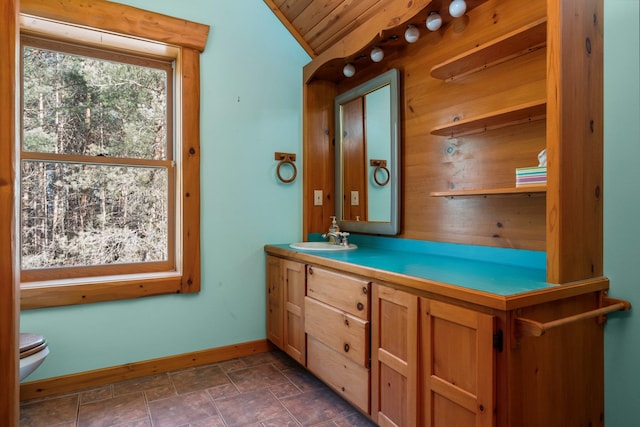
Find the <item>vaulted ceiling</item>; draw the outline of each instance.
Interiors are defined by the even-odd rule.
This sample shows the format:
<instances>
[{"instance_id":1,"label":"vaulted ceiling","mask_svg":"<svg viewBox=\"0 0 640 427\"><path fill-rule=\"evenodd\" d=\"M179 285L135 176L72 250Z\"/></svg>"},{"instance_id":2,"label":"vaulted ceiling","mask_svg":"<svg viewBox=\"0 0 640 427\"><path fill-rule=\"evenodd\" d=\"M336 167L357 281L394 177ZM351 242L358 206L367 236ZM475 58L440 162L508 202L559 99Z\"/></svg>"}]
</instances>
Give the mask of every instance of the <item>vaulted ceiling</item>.
<instances>
[{"instance_id":1,"label":"vaulted ceiling","mask_svg":"<svg viewBox=\"0 0 640 427\"><path fill-rule=\"evenodd\" d=\"M316 57L356 28L367 21L393 0L264 0L312 58Z\"/></svg>"},{"instance_id":2,"label":"vaulted ceiling","mask_svg":"<svg viewBox=\"0 0 640 427\"><path fill-rule=\"evenodd\" d=\"M383 46L386 54L405 46L404 32L408 24L415 24L423 33L427 32L425 24L428 13L437 10L443 18L443 28L451 19L448 10L451 0L263 0L313 59L304 69L305 81L313 77L323 77L332 80L341 75L342 66L347 62L368 60L368 54L373 46ZM466 0L467 12L487 0Z\"/></svg>"}]
</instances>

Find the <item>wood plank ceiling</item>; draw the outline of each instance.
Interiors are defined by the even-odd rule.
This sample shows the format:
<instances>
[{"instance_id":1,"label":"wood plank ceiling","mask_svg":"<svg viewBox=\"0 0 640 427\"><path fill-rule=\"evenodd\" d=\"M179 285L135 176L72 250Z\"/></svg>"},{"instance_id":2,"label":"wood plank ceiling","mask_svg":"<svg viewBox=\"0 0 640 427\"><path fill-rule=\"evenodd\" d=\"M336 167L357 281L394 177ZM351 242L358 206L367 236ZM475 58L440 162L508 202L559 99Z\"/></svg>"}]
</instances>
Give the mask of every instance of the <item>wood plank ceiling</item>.
<instances>
[{"instance_id":1,"label":"wood plank ceiling","mask_svg":"<svg viewBox=\"0 0 640 427\"><path fill-rule=\"evenodd\" d=\"M263 0L311 57L311 61L305 68L305 82L313 77L335 81L341 78L342 68L347 62L360 63L367 61L370 50L374 46L383 47L386 55L405 46L404 32L408 24L414 24L424 35L426 18L429 12L438 11L442 17L444 27L452 19L448 11L451 0ZM467 12L487 0L466 0Z\"/></svg>"},{"instance_id":2,"label":"wood plank ceiling","mask_svg":"<svg viewBox=\"0 0 640 427\"><path fill-rule=\"evenodd\" d=\"M293 35L312 58L319 55L359 26L366 22L379 12L389 3L396 0L263 0L267 4Z\"/></svg>"}]
</instances>

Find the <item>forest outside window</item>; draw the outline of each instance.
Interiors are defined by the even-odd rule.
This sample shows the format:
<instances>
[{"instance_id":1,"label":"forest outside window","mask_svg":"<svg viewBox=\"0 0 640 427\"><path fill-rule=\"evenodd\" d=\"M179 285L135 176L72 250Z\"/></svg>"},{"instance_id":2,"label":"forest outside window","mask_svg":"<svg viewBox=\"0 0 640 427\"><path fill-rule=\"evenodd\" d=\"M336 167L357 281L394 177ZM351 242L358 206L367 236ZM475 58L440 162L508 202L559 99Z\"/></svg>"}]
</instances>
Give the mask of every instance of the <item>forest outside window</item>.
<instances>
[{"instance_id":1,"label":"forest outside window","mask_svg":"<svg viewBox=\"0 0 640 427\"><path fill-rule=\"evenodd\" d=\"M21 266L23 282L132 273L175 270L174 249L175 209L174 196L175 177L171 124L173 75L171 62L119 54L24 36L22 40L23 46L21 185Z\"/></svg>"},{"instance_id":2,"label":"forest outside window","mask_svg":"<svg viewBox=\"0 0 640 427\"><path fill-rule=\"evenodd\" d=\"M119 24L115 21L103 28L89 28L93 20L85 15L84 0L71 0L69 21L87 20L82 28L49 17L50 11L40 10L37 17L21 15L22 69L22 129L20 145L20 193L17 197L21 276L21 305L22 309L130 298L167 293L197 292L200 286L199 234L199 52L204 48L208 27L190 23L199 35L201 44L197 49L153 40L166 40L164 34L132 34L146 39L133 39L131 34L116 35ZM184 26L184 21L109 2L91 1L92 10L114 16L121 14L142 20L166 20L167 32L175 25ZM22 6L39 8L39 3L25 0Z\"/></svg>"}]
</instances>

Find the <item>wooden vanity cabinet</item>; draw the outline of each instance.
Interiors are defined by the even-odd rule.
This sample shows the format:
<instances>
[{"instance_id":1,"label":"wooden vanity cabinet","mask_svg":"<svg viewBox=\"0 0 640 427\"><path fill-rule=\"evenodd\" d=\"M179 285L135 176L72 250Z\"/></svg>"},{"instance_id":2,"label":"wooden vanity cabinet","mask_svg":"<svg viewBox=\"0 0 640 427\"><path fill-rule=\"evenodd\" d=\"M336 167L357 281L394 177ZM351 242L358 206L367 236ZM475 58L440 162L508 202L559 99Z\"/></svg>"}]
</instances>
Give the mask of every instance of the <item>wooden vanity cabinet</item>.
<instances>
[{"instance_id":1,"label":"wooden vanity cabinet","mask_svg":"<svg viewBox=\"0 0 640 427\"><path fill-rule=\"evenodd\" d=\"M427 427L447 425L454 425L458 427L494 427L495 366L494 335L494 316L446 303L425 298L420 298L420 336L421 408L422 426Z\"/></svg>"},{"instance_id":2,"label":"wooden vanity cabinet","mask_svg":"<svg viewBox=\"0 0 640 427\"><path fill-rule=\"evenodd\" d=\"M381 426L431 427L449 425L460 427L494 426L494 381L493 316L488 315L454 305L421 297L414 294L377 284L372 284L372 418Z\"/></svg>"},{"instance_id":3,"label":"wooden vanity cabinet","mask_svg":"<svg viewBox=\"0 0 640 427\"><path fill-rule=\"evenodd\" d=\"M305 264L268 255L266 263L267 267L267 338L301 364L306 365L306 340L304 328L304 299L306 291L306 279Z\"/></svg>"},{"instance_id":4,"label":"wooden vanity cabinet","mask_svg":"<svg viewBox=\"0 0 640 427\"><path fill-rule=\"evenodd\" d=\"M369 303L370 283L360 278L309 265L307 273L307 296L305 300L305 330L307 334L307 368L344 398L366 413L370 414L370 401L369 397L370 377L369 369L370 355Z\"/></svg>"},{"instance_id":5,"label":"wooden vanity cabinet","mask_svg":"<svg viewBox=\"0 0 640 427\"><path fill-rule=\"evenodd\" d=\"M267 288L266 303L267 301L266 313L267 339L280 348L284 347L283 342L284 324L282 270L282 259L273 256L267 255L266 260L266 274Z\"/></svg>"},{"instance_id":6,"label":"wooden vanity cabinet","mask_svg":"<svg viewBox=\"0 0 640 427\"><path fill-rule=\"evenodd\" d=\"M382 426L417 426L418 378L418 296L402 291L374 283L372 289L372 386L371 391L372 409L371 413L372 419Z\"/></svg>"},{"instance_id":7,"label":"wooden vanity cabinet","mask_svg":"<svg viewBox=\"0 0 640 427\"><path fill-rule=\"evenodd\" d=\"M532 305L524 304L517 309L501 310L459 302L451 303L382 285L372 284L372 366L371 379L372 419L382 426L430 427L443 426L469 427L550 426L558 427L590 425L603 425L603 319L587 317L583 320L571 321L546 332L532 334L520 326L525 318L554 323L558 319L571 319L599 309L603 304L604 292L599 290L542 303L532 296Z\"/></svg>"},{"instance_id":8,"label":"wooden vanity cabinet","mask_svg":"<svg viewBox=\"0 0 640 427\"><path fill-rule=\"evenodd\" d=\"M631 308L629 303L606 297L609 283L605 277L505 296L501 296L320 258L269 247L267 251L268 319L268 339L301 362L307 369L381 426L424 427L457 426L490 427L535 426L555 427L604 426L604 327L607 313Z\"/></svg>"}]
</instances>

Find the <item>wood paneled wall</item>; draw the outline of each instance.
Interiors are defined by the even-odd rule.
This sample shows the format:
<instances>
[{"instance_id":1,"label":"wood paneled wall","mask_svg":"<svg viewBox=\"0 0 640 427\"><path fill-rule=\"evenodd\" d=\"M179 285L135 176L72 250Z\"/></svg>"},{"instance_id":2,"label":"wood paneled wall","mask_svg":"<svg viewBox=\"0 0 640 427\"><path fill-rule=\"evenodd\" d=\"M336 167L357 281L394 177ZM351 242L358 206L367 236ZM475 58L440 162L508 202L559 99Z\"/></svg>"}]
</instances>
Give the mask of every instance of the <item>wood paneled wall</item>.
<instances>
[{"instance_id":1,"label":"wood paneled wall","mask_svg":"<svg viewBox=\"0 0 640 427\"><path fill-rule=\"evenodd\" d=\"M333 83L324 81L322 87L332 86L340 93L390 68L397 68L401 71L402 193L401 237L415 239L541 250L545 250L545 195L529 195L462 197L449 198L430 196L431 192L461 189L515 186L515 167L537 166L537 153L545 147L545 120L455 138L432 135L431 129L444 123L479 115L498 109L544 98L546 87L546 50L541 49L510 61L451 81L444 81L431 77L430 70L434 66L476 46L546 16L545 0L526 2L495 0L480 5L464 17L453 21L436 33L423 32L419 41L386 58L383 64L359 71L355 78ZM329 225L328 217L307 214L308 222L307 232L325 232ZM315 163L319 157L313 157L312 163L306 164L307 175L318 183L322 182ZM307 85L306 107L320 108L309 101L309 93L320 84L316 80ZM316 150L319 139L308 139L304 150ZM333 194L333 179L324 182L324 191ZM325 211L332 209L333 200L325 199ZM306 110L307 125L315 126ZM319 210L306 204L305 209Z\"/></svg>"},{"instance_id":2,"label":"wood paneled wall","mask_svg":"<svg viewBox=\"0 0 640 427\"><path fill-rule=\"evenodd\" d=\"M303 173L304 189L303 201L304 205L303 228L303 237L309 232L326 232L330 224L330 216L334 215L334 155L334 117L333 106L334 99L338 93L335 83L317 80L305 85L303 93L304 99L304 169ZM314 205L314 190L323 190L323 205ZM320 226L326 223L326 227Z\"/></svg>"},{"instance_id":3,"label":"wood paneled wall","mask_svg":"<svg viewBox=\"0 0 640 427\"><path fill-rule=\"evenodd\" d=\"M355 77L347 79L338 76L339 61L333 60L322 66L318 57L305 67L305 180L304 233L327 231L334 210L332 165L333 161L332 93L339 94L391 68L399 68L401 75L401 144L402 148L401 233L402 238L547 251L547 282L562 283L602 276L603 126L602 122L603 38L602 0L487 0L470 9L465 16L450 21L437 32L423 30L418 42L397 47L379 64L362 61ZM488 57L489 65L447 80L432 77L431 68L463 53L491 43L529 25L539 34L523 36L536 39L522 55L508 55L507 61L496 63ZM547 190L513 194L434 196L434 192L514 187L516 167L538 166L537 155L544 148L548 150ZM497 128L490 126L474 134L436 135L433 129L450 123L484 115L523 104L534 104L529 120L520 118L515 125ZM312 206L313 189L322 189L325 195L324 206ZM362 40L363 49L371 44L372 40ZM420 14L428 14L429 5Z\"/></svg>"}]
</instances>

